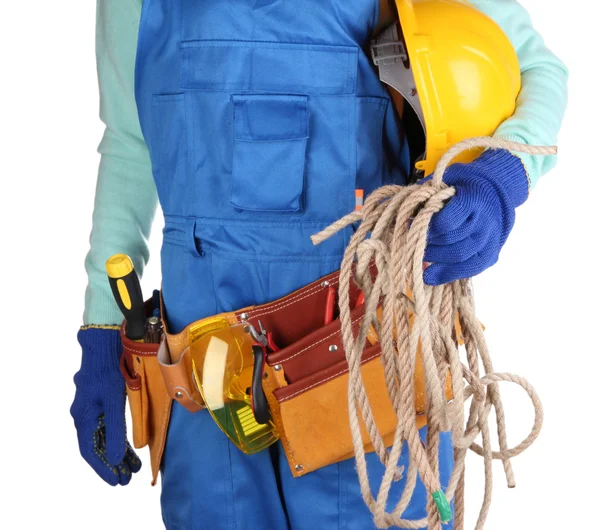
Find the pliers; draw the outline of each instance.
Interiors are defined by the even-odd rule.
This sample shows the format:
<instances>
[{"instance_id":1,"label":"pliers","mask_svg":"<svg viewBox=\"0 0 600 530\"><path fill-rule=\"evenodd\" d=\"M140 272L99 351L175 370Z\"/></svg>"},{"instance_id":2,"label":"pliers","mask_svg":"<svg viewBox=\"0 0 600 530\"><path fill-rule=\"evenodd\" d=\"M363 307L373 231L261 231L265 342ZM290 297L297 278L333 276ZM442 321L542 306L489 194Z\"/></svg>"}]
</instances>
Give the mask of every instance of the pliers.
<instances>
[{"instance_id":1,"label":"pliers","mask_svg":"<svg viewBox=\"0 0 600 530\"><path fill-rule=\"evenodd\" d=\"M254 357L254 365L252 379L252 385L250 391L251 406L257 423L262 424L267 424L270 420L270 416L267 399L262 386L263 375L266 362L267 352L272 351L268 335L261 322L259 320L260 334L252 324L248 325L249 331L255 342L252 346L252 350Z\"/></svg>"}]
</instances>

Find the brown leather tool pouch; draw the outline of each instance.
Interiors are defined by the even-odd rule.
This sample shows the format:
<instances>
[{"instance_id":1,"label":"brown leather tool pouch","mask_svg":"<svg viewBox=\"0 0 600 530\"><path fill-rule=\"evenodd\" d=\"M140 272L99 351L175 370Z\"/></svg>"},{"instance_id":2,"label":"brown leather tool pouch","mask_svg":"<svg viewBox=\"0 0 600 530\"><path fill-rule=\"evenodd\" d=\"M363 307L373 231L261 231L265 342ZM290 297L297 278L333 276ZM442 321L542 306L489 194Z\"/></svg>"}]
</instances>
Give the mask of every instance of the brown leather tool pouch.
<instances>
[{"instance_id":1,"label":"brown leather tool pouch","mask_svg":"<svg viewBox=\"0 0 600 530\"><path fill-rule=\"evenodd\" d=\"M158 352L158 364L170 399L175 400L183 406L190 412L194 413L204 408L202 397L194 382L192 367L192 361L189 346L185 345L178 341L178 337L170 334L166 333Z\"/></svg>"},{"instance_id":2,"label":"brown leather tool pouch","mask_svg":"<svg viewBox=\"0 0 600 530\"><path fill-rule=\"evenodd\" d=\"M277 428L293 475L297 477L331 464L352 457L354 452L350 428L348 405L348 368L341 337L341 326L335 312L340 272L335 272L287 296L267 304L245 308L238 311L219 315L228 322L241 341L253 341L249 333L251 326L256 330L264 328L272 339L273 352L268 353L262 382L272 418ZM205 406L194 381L189 343L190 330L203 322L199 321L191 324L176 336L166 332L158 354L158 361L170 398L175 399L193 413ZM397 423L397 418L387 391L379 343L374 333L369 335L369 346L364 350L361 370L378 429L387 445L391 445ZM425 408L424 376L420 352L417 353L415 372L415 413L418 428L426 425ZM355 333L364 314L358 287L351 281L350 290L350 305L355 308L351 314ZM363 443L367 451L373 450L361 419ZM451 399L451 386L448 379L447 396Z\"/></svg>"},{"instance_id":3,"label":"brown leather tool pouch","mask_svg":"<svg viewBox=\"0 0 600 530\"><path fill-rule=\"evenodd\" d=\"M123 352L121 360L121 370L126 382L126 388L132 418L134 447L139 448L149 445L152 473L152 485L156 484L158 474L165 443L172 401L169 396L158 364L157 355L159 344L147 344L133 341L126 336L126 321L121 328L121 337L123 344Z\"/></svg>"},{"instance_id":4,"label":"brown leather tool pouch","mask_svg":"<svg viewBox=\"0 0 600 530\"><path fill-rule=\"evenodd\" d=\"M267 376L263 382L272 415L278 428L293 476L299 476L336 462L352 457L354 453L350 428L348 405L348 367L341 339L340 321L336 321L315 331L294 344L268 356ZM377 343L364 350L361 371L379 431L383 434L387 446L392 444L397 418L387 392L380 347ZM416 413L419 427L425 425L423 389L424 385L422 367L418 365L415 377ZM363 443L368 452L373 450L364 425L361 420ZM359 325L364 309L360 307L354 310L352 318L355 327Z\"/></svg>"}]
</instances>

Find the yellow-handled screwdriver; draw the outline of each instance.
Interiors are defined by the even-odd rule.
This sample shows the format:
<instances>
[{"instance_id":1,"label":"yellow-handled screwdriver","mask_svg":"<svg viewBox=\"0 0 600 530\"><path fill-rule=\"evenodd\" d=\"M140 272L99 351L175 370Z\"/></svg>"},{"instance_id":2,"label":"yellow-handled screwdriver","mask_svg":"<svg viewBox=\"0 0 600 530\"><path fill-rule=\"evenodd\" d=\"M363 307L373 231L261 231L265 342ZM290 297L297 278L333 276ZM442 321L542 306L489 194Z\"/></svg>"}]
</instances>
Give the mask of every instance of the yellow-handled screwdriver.
<instances>
[{"instance_id":1,"label":"yellow-handled screwdriver","mask_svg":"<svg viewBox=\"0 0 600 530\"><path fill-rule=\"evenodd\" d=\"M128 338L135 341L139 341L143 340L145 333L145 325L146 317L144 307L144 302L140 283L132 261L130 257L124 254L116 254L109 258L106 263L106 269L113 294L118 305L124 316L127 321L127 327L126 334Z\"/></svg>"}]
</instances>

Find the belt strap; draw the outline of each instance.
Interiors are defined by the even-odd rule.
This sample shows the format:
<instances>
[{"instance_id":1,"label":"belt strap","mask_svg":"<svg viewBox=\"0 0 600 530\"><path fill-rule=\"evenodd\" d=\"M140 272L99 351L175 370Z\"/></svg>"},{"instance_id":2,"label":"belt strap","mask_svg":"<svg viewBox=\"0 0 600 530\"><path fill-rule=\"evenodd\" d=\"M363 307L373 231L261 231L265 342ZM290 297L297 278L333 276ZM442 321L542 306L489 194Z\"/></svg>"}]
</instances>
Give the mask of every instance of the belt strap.
<instances>
[{"instance_id":1,"label":"belt strap","mask_svg":"<svg viewBox=\"0 0 600 530\"><path fill-rule=\"evenodd\" d=\"M280 299L263 305L246 307L238 311L219 315L229 322L231 326L242 326L250 324L259 329L259 322L271 333L276 344L287 345L300 344L303 339L315 331L323 327L331 300L332 290L337 293L339 281L339 271L336 271ZM200 410L203 406L200 394L193 384L191 376L191 357L189 347L189 333L191 328L197 325L200 321L192 323L179 333L171 335L166 324L165 309L160 300L165 333L158 356L160 366L170 396L192 412ZM281 356L273 355L268 357L267 362L271 365L283 362L292 376L295 368L301 368L291 359L282 359ZM356 303L360 294L358 288L352 284L351 295L352 303ZM330 362L346 359L340 346L338 356L330 356Z\"/></svg>"}]
</instances>

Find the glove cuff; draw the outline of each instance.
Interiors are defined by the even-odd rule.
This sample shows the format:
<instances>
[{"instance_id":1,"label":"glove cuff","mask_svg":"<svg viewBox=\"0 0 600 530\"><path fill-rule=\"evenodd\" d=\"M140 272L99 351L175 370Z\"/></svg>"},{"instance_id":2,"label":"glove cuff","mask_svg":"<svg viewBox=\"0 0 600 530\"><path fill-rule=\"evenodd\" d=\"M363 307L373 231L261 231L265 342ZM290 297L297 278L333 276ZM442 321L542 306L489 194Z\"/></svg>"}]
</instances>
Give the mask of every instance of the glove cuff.
<instances>
[{"instance_id":1,"label":"glove cuff","mask_svg":"<svg viewBox=\"0 0 600 530\"><path fill-rule=\"evenodd\" d=\"M519 157L504 149L488 149L480 157L473 162L474 165L480 167L486 179L493 182L506 192L513 202L515 207L519 206L527 200L529 193L529 179L524 165L522 161Z\"/></svg>"},{"instance_id":2,"label":"glove cuff","mask_svg":"<svg viewBox=\"0 0 600 530\"><path fill-rule=\"evenodd\" d=\"M120 374L120 358L122 351L122 343L118 326L85 326L79 329L77 336L78 341L82 348L82 360L80 373L102 375Z\"/></svg>"}]
</instances>

